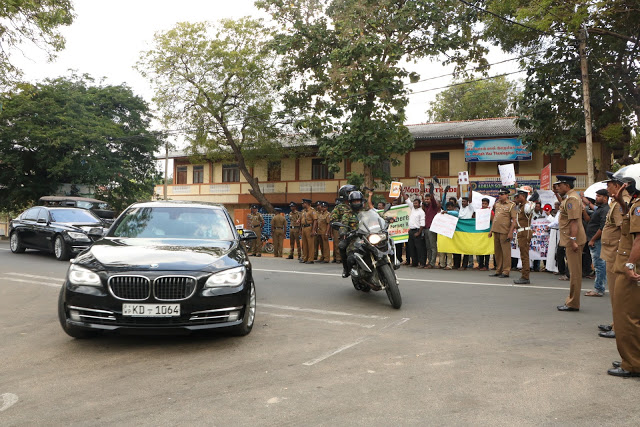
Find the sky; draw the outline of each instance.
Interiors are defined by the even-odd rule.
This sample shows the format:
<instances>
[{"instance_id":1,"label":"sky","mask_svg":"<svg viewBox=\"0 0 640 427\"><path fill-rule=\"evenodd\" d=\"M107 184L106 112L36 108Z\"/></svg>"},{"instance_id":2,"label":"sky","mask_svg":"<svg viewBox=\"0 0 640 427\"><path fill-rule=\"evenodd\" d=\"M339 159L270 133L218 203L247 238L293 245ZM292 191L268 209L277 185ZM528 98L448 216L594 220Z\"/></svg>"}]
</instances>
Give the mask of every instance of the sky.
<instances>
[{"instance_id":1,"label":"sky","mask_svg":"<svg viewBox=\"0 0 640 427\"><path fill-rule=\"evenodd\" d=\"M254 0L108 0L74 0L74 6L76 17L72 25L60 29L66 40L66 47L53 62L47 62L45 53L25 45L26 58L18 54L12 55L12 61L23 69L25 81L34 81L66 75L70 69L82 74L86 73L97 79L106 78L106 83L116 85L124 83L131 87L136 94L151 102L153 92L149 84L133 67L142 52L151 48L154 33L170 29L178 22L215 21L224 18L239 18L245 16L269 18L266 14L254 6ZM424 60L419 63L410 65L411 70L419 73L422 79L433 79L410 86L413 91L428 91L411 95L407 113L407 125L427 122L426 112L439 90L431 90L450 84L452 77L432 78L452 72L452 67L444 67L437 61ZM514 66L513 61L490 71L492 75L512 71ZM488 62L495 62L505 58L500 52L492 52Z\"/></svg>"}]
</instances>

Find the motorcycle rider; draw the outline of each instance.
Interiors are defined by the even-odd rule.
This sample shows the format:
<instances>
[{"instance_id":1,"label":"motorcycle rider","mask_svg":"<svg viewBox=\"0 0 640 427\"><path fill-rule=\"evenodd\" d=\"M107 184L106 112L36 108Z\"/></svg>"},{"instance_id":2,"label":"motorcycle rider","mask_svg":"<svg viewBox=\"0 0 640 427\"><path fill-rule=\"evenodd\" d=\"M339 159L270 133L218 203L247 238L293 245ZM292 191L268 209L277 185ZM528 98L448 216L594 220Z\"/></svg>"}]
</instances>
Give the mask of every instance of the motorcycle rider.
<instances>
[{"instance_id":1,"label":"motorcycle rider","mask_svg":"<svg viewBox=\"0 0 640 427\"><path fill-rule=\"evenodd\" d=\"M330 224L337 222L340 222L345 214L351 211L350 205L347 203L349 194L357 189L356 185L347 184L340 187L339 192L338 192L340 203L335 206L330 217ZM348 277L348 275L345 276L346 266L346 247L342 250L342 241L344 240L344 236L340 232L339 238L341 243L334 242L334 252L338 247L340 254L340 260L343 264L343 277Z\"/></svg>"}]
</instances>

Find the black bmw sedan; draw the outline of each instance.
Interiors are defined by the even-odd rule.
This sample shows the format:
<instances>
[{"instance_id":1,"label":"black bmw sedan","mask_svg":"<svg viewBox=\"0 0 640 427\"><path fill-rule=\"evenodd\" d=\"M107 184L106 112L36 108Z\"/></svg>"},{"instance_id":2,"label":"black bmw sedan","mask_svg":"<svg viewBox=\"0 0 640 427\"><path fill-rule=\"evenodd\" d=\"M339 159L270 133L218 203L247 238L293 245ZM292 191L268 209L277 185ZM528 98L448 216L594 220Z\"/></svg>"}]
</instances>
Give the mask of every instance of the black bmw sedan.
<instances>
[{"instance_id":1,"label":"black bmw sedan","mask_svg":"<svg viewBox=\"0 0 640 427\"><path fill-rule=\"evenodd\" d=\"M96 215L84 209L60 207L34 207L25 211L10 223L9 231L11 252L21 253L28 249L36 249L53 253L58 260L68 260L69 257L86 249L103 236L104 232L103 223Z\"/></svg>"},{"instance_id":2,"label":"black bmw sedan","mask_svg":"<svg viewBox=\"0 0 640 427\"><path fill-rule=\"evenodd\" d=\"M72 261L59 297L58 310L61 326L69 336L83 338L105 331L140 333L181 333L222 327L233 335L246 335L252 330L256 308L256 296L249 258L241 241L252 238L239 236L227 211L223 206L204 203L168 201L133 204L121 214L104 237Z\"/></svg>"}]
</instances>

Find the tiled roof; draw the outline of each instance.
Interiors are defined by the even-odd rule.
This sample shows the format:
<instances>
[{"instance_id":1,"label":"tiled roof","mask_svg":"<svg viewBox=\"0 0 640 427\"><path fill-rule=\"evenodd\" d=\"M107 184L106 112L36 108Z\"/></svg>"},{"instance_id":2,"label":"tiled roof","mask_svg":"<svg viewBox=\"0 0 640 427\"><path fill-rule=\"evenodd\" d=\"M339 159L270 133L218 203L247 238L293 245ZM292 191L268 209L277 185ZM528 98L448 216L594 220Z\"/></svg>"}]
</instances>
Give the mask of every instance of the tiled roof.
<instances>
[{"instance_id":1,"label":"tiled roof","mask_svg":"<svg viewBox=\"0 0 640 427\"><path fill-rule=\"evenodd\" d=\"M464 138L515 136L525 133L515 125L515 117L508 118L498 118L474 120L429 123L412 125L406 125L414 139L418 140Z\"/></svg>"}]
</instances>

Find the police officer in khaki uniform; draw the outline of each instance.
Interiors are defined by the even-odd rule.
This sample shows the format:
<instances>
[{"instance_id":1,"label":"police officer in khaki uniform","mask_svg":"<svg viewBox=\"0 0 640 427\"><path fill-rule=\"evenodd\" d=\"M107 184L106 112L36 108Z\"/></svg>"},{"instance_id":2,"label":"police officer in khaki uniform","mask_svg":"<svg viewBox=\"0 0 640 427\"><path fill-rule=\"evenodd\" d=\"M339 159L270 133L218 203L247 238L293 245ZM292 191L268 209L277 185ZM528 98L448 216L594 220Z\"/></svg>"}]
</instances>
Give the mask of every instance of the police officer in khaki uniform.
<instances>
[{"instance_id":1,"label":"police officer in khaki uniform","mask_svg":"<svg viewBox=\"0 0 640 427\"><path fill-rule=\"evenodd\" d=\"M488 237L494 237L494 249L496 268L495 273L489 276L496 277L504 278L509 277L511 266L511 241L516 223L515 222L516 213L515 204L508 199L509 189L502 187L499 191L499 195L498 199L494 205L495 214L491 230Z\"/></svg>"},{"instance_id":2,"label":"police officer in khaki uniform","mask_svg":"<svg viewBox=\"0 0 640 427\"><path fill-rule=\"evenodd\" d=\"M261 231L264 224L264 219L258 211L259 206L255 204L251 206L251 212L248 216L250 228L256 233L257 239L252 242L251 250L254 256L261 257L261 252L260 254L262 244L261 235Z\"/></svg>"},{"instance_id":3,"label":"police officer in khaki uniform","mask_svg":"<svg viewBox=\"0 0 640 427\"><path fill-rule=\"evenodd\" d=\"M615 289L616 275L614 268L618 247L621 236L621 227L623 220L623 206L627 207L630 197L625 188L621 191L622 204L615 199L610 202L609 208L601 236L601 257L606 263L606 274L609 287L610 300L613 304ZM606 172L609 179L605 181L607 185L607 190L610 197L615 197L622 187L623 183L613 176L613 172ZM615 338L615 334L613 324L604 324L597 327L600 329L599 336L607 338Z\"/></svg>"},{"instance_id":4,"label":"police officer in khaki uniform","mask_svg":"<svg viewBox=\"0 0 640 427\"><path fill-rule=\"evenodd\" d=\"M271 226L274 248L274 257L283 257L283 245L285 234L286 224L286 220L282 213L282 208L275 208L276 212L271 221Z\"/></svg>"},{"instance_id":5,"label":"police officer in khaki uniform","mask_svg":"<svg viewBox=\"0 0 640 427\"><path fill-rule=\"evenodd\" d=\"M640 377L640 276L639 272L640 258L640 195L637 188L640 183L640 163L622 168L612 176L624 183L616 196L616 200L623 208L623 222L621 228L621 238L618 249L614 270L617 274L612 304L617 348L622 360L613 363L613 368L608 370L609 375L624 377ZM629 207L625 206L622 194L625 187L631 196Z\"/></svg>"},{"instance_id":6,"label":"police officer in khaki uniform","mask_svg":"<svg viewBox=\"0 0 640 427\"><path fill-rule=\"evenodd\" d=\"M302 199L302 203L303 209L301 221L302 233L302 245L303 257L301 261L308 264L313 264L313 248L314 240L317 230L317 212L311 207L312 201L309 199Z\"/></svg>"},{"instance_id":7,"label":"police officer in khaki uniform","mask_svg":"<svg viewBox=\"0 0 640 427\"><path fill-rule=\"evenodd\" d=\"M567 263L570 276L570 289L569 296L565 299L565 304L557 307L558 311L579 311L580 307L580 298L582 279L582 252L587 240L582 220L583 214L583 204L579 195L574 189L576 177L559 175L556 182L558 193L563 199L560 205L559 230L560 239L559 245L566 248Z\"/></svg>"},{"instance_id":8,"label":"police officer in khaki uniform","mask_svg":"<svg viewBox=\"0 0 640 427\"><path fill-rule=\"evenodd\" d=\"M514 280L514 284L530 284L530 267L529 252L532 235L531 224L535 209L535 202L539 197L536 191L529 201L528 199L531 189L523 187L517 189L515 198L516 206L516 226L517 240L520 252L522 265L521 278Z\"/></svg>"},{"instance_id":9,"label":"police officer in khaki uniform","mask_svg":"<svg viewBox=\"0 0 640 427\"><path fill-rule=\"evenodd\" d=\"M329 241L330 225L329 227L330 219L330 214L328 211L328 203L323 201L318 203L319 208L316 241L321 250L321 256L317 259L324 263L330 263Z\"/></svg>"},{"instance_id":10,"label":"police officer in khaki uniform","mask_svg":"<svg viewBox=\"0 0 640 427\"><path fill-rule=\"evenodd\" d=\"M332 263L341 263L342 261L340 253L338 246L340 239L339 230L333 229L330 225L329 229L331 234L330 236L333 242L333 258ZM335 201L335 205L333 209L330 214L330 224L333 222L334 212L337 212L338 205L342 204L343 202L341 198L337 198Z\"/></svg>"},{"instance_id":11,"label":"police officer in khaki uniform","mask_svg":"<svg viewBox=\"0 0 640 427\"><path fill-rule=\"evenodd\" d=\"M288 259L293 259L295 250L297 246L298 260L302 260L301 243L300 239L301 237L301 222L302 214L298 210L297 204L293 202L289 204L291 211L289 215L290 230L289 228L290 242L290 254Z\"/></svg>"}]
</instances>

